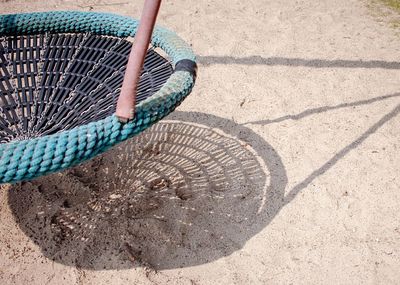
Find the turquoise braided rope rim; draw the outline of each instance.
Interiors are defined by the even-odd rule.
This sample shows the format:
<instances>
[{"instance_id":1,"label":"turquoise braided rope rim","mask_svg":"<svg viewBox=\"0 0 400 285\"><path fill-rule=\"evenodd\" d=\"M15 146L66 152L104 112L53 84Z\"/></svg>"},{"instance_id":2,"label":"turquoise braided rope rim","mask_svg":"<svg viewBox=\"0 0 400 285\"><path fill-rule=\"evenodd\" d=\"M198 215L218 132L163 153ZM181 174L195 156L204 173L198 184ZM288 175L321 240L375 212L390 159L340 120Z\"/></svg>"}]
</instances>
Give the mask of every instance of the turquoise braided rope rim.
<instances>
[{"instance_id":1,"label":"turquoise braided rope rim","mask_svg":"<svg viewBox=\"0 0 400 285\"><path fill-rule=\"evenodd\" d=\"M121 124L114 115L101 120L58 133L32 139L0 144L0 183L11 183L30 179L76 165L101 153L118 143L138 134L173 111L191 91L194 85L194 79L189 71L175 71L159 91L136 106L135 119L126 124ZM0 15L0 36L46 33L78 33L89 32L94 34L121 37L134 36L138 26L138 21L128 17L107 13L68 11L58 11L54 12L44 12ZM195 61L195 57L190 46L186 43L172 31L157 26L154 31L151 42L153 46L158 47L167 53L173 63L186 59Z\"/></svg>"}]
</instances>

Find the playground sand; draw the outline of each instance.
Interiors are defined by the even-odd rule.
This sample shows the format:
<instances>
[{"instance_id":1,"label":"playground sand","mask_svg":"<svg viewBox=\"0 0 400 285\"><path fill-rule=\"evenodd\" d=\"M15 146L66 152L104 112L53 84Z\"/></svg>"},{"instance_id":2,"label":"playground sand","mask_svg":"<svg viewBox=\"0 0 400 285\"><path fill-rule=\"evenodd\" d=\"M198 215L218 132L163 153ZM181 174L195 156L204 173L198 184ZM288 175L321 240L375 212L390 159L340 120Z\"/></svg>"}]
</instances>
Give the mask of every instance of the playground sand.
<instances>
[{"instance_id":1,"label":"playground sand","mask_svg":"<svg viewBox=\"0 0 400 285\"><path fill-rule=\"evenodd\" d=\"M158 23L172 29L193 46L199 60L199 75L194 91L173 114L143 134L76 168L15 185L2 185L0 191L0 284L322 284L398 284L400 280L400 177L400 58L399 31L372 15L365 2L352 0L324 1L163 1ZM142 2L117 0L107 1L13 1L0 1L2 13L60 10L105 11L138 17Z\"/></svg>"}]
</instances>

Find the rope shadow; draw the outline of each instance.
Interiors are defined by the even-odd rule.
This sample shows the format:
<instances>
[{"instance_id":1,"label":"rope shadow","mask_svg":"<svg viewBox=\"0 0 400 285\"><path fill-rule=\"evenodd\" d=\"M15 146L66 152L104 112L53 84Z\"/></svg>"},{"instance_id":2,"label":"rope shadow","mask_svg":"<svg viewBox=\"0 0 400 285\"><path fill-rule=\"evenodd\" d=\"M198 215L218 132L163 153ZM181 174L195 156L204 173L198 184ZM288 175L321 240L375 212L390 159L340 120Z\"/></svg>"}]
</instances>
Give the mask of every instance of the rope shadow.
<instances>
[{"instance_id":1,"label":"rope shadow","mask_svg":"<svg viewBox=\"0 0 400 285\"><path fill-rule=\"evenodd\" d=\"M390 69L395 70L400 69L400 62L393 61L371 60L341 60L307 59L297 58L275 57L252 56L246 57L220 56L198 56L197 58L200 63L204 65L229 64L248 65L282 66L297 67L324 68L343 68L382 69Z\"/></svg>"},{"instance_id":2,"label":"rope shadow","mask_svg":"<svg viewBox=\"0 0 400 285\"><path fill-rule=\"evenodd\" d=\"M370 135L374 133L386 123L395 117L400 113L400 104L398 104L393 110L385 115L354 141L343 148L338 152L330 159L320 167L314 171L307 177L303 181L299 183L291 189L285 197L284 200L285 205L289 204L297 195L313 181L318 177L324 174L351 151L361 145Z\"/></svg>"},{"instance_id":3,"label":"rope shadow","mask_svg":"<svg viewBox=\"0 0 400 285\"><path fill-rule=\"evenodd\" d=\"M147 131L87 163L62 173L53 174L30 182L13 185L9 192L9 205L19 226L39 247L45 256L55 261L66 265L95 270L130 268L143 265L158 269L178 268L203 264L229 255L242 248L247 241L267 226L282 207L287 178L285 169L279 156L273 148L254 132L229 120L202 113L176 112L166 120L157 124Z\"/></svg>"},{"instance_id":4,"label":"rope shadow","mask_svg":"<svg viewBox=\"0 0 400 285\"><path fill-rule=\"evenodd\" d=\"M332 106L327 106L310 109L304 111L298 114L292 115L287 115L274 119L261 120L244 123L245 125L250 124L254 124L265 125L274 123L278 123L287 120L299 120L312 115L321 113L335 110L345 108L355 107L365 105L397 97L400 97L400 92L395 93L364 100L357 101L348 103L344 103Z\"/></svg>"}]
</instances>

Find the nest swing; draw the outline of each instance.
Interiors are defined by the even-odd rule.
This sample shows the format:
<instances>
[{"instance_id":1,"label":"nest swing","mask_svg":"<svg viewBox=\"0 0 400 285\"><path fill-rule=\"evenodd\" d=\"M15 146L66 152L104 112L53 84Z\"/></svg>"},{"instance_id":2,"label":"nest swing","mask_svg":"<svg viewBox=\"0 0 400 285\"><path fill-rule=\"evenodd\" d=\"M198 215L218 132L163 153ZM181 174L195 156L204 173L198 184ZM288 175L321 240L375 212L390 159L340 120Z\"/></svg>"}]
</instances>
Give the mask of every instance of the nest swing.
<instances>
[{"instance_id":1,"label":"nest swing","mask_svg":"<svg viewBox=\"0 0 400 285\"><path fill-rule=\"evenodd\" d=\"M191 91L194 85L196 74L195 57L190 47L174 33L166 29L155 27L151 41L151 47L147 52L138 87L134 119L126 123L121 123L114 113L131 47L128 37L134 37L138 27L138 21L130 18L112 14L89 12L64 11L60 12L30 13L6 15L0 16L0 183L9 183L30 179L76 165L105 151L114 145L138 134L173 111Z\"/></svg>"}]
</instances>

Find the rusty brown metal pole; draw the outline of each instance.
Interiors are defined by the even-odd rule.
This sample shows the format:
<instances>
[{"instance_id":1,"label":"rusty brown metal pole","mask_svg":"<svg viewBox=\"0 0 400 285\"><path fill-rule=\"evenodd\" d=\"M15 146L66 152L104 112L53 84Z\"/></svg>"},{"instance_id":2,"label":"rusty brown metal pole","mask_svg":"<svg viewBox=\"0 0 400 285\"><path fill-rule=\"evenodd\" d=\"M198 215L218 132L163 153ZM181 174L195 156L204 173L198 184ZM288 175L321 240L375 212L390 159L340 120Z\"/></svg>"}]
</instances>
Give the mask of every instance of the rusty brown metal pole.
<instances>
[{"instance_id":1,"label":"rusty brown metal pole","mask_svg":"<svg viewBox=\"0 0 400 285\"><path fill-rule=\"evenodd\" d=\"M117 102L116 113L117 118L122 122L127 122L134 117L136 98L137 87L144 61L145 56L147 52L161 2L161 0L145 0L141 17L139 24L138 30L135 36L131 51L129 57L123 82L120 95Z\"/></svg>"}]
</instances>

